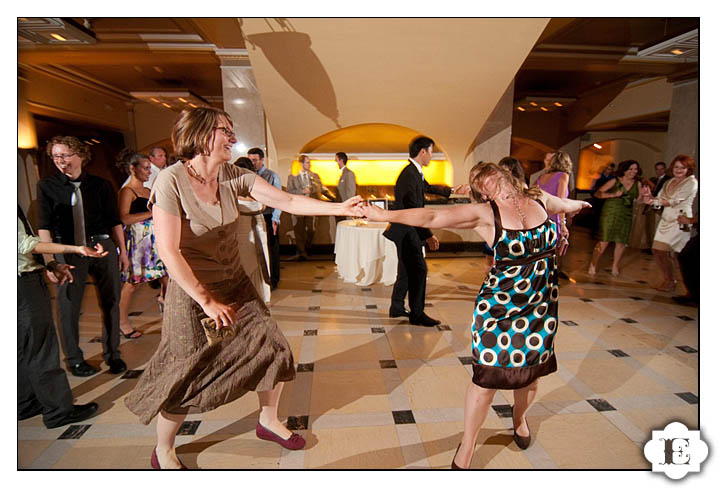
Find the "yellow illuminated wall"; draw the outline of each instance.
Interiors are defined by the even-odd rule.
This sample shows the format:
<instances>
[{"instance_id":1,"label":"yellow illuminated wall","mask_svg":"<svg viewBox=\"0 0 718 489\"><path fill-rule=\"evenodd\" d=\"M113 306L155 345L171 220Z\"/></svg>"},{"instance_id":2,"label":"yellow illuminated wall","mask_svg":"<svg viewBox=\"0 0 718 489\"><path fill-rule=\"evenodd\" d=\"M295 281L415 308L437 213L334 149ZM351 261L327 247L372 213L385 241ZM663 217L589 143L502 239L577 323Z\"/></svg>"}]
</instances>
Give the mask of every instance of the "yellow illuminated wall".
<instances>
[{"instance_id":1,"label":"yellow illuminated wall","mask_svg":"<svg viewBox=\"0 0 718 489\"><path fill-rule=\"evenodd\" d=\"M576 177L576 188L582 190L589 190L592 184L598 177L606 165L615 161L611 154L601 153L597 152L590 147L580 150L579 159ZM604 142L604 151L606 151L607 143Z\"/></svg>"},{"instance_id":2,"label":"yellow illuminated wall","mask_svg":"<svg viewBox=\"0 0 718 489\"><path fill-rule=\"evenodd\" d=\"M379 186L394 185L398 176L405 166L409 164L408 160L354 160L350 159L346 166L355 173L358 186ZM452 186L453 182L450 162L443 160L433 160L423 170L426 181L433 185L441 185ZM319 175L321 182L327 186L337 186L340 176L340 171L337 164L334 160L319 160L311 159L311 170ZM292 164L291 173L296 176L301 170L301 164L296 160Z\"/></svg>"}]
</instances>

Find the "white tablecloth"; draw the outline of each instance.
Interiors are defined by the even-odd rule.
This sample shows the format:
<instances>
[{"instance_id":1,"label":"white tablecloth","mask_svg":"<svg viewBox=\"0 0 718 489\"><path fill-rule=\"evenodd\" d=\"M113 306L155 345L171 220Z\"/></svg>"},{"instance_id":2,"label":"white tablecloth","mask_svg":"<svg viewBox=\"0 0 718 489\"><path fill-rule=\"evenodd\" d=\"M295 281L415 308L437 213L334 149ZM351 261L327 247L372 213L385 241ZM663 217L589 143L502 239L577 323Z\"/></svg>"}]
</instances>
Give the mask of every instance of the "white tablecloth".
<instances>
[{"instance_id":1,"label":"white tablecloth","mask_svg":"<svg viewBox=\"0 0 718 489\"><path fill-rule=\"evenodd\" d=\"M381 235L389 224L385 222L369 222L362 220L345 220L338 223L336 231L335 252L336 256L335 261L339 275L344 281L355 283L361 286L367 286L377 282L387 285L391 285L395 282L397 270L397 256L395 244Z\"/></svg>"}]
</instances>

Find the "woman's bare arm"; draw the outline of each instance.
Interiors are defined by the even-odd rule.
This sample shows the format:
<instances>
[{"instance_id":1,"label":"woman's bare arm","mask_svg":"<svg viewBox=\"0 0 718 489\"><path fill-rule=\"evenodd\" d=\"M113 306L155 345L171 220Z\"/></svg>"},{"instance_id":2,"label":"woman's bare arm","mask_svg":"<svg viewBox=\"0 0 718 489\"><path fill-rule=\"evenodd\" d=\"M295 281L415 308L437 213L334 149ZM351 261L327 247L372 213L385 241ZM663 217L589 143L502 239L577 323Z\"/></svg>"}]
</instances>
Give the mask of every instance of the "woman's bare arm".
<instances>
[{"instance_id":1,"label":"woman's bare arm","mask_svg":"<svg viewBox=\"0 0 718 489\"><path fill-rule=\"evenodd\" d=\"M592 207L589 203L585 201L576 200L565 198L559 198L542 191L542 195L541 199L545 206L548 213L551 214L559 214L563 213L574 214L587 207Z\"/></svg>"},{"instance_id":2,"label":"woman's bare arm","mask_svg":"<svg viewBox=\"0 0 718 489\"><path fill-rule=\"evenodd\" d=\"M340 203L326 202L300 195L284 192L269 184L261 178L256 178L250 194L254 199L268 206L297 215L311 215L318 216L322 215L353 216L360 217L361 213L355 206L362 200L360 196L355 196L344 202Z\"/></svg>"}]
</instances>

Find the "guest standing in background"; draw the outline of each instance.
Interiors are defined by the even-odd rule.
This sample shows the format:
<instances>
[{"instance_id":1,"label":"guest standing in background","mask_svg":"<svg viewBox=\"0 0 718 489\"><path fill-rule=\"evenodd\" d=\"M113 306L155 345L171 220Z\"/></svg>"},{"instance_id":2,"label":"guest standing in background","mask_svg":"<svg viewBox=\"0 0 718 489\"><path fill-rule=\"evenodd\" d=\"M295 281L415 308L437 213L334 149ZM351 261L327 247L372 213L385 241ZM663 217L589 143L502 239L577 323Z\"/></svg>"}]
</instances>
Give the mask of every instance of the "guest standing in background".
<instances>
[{"instance_id":1,"label":"guest standing in background","mask_svg":"<svg viewBox=\"0 0 718 489\"><path fill-rule=\"evenodd\" d=\"M335 155L335 160L341 172L337 187L337 198L339 202L343 202L357 194L356 177L354 173L347 166L348 158L345 152L337 152ZM344 217L340 216L335 218L337 223L345 219Z\"/></svg>"},{"instance_id":2,"label":"guest standing in background","mask_svg":"<svg viewBox=\"0 0 718 489\"><path fill-rule=\"evenodd\" d=\"M91 261L72 254L57 255L57 261L74 266L74 281L65 283L57 288L58 304L60 312L61 343L69 370L75 376L89 376L97 373L97 369L87 363L79 346L79 322L86 280L88 273L94 277L103 318L101 339L104 359L111 373L118 374L126 371L126 364L120 358L119 333L120 272L126 270L128 266L124 235L118 211L115 191L109 181L82 171L92 155L89 147L73 136L56 136L48 143L47 152L60 172L38 182L39 223L38 232L41 241L48 243L55 241L63 244L93 247L100 243L109 254ZM52 254L45 254L45 262L50 263L53 259Z\"/></svg>"},{"instance_id":3,"label":"guest standing in background","mask_svg":"<svg viewBox=\"0 0 718 489\"><path fill-rule=\"evenodd\" d=\"M572 171L572 163L570 157L562 151L554 153L546 168L545 173L538 178L536 183L539 188L549 194L565 200L569 195L569 176ZM559 241L556 258L559 277L566 279L569 277L561 270L561 256L565 253L569 243L569 231L567 226L565 213L552 214L550 218L556 225L557 231L559 235Z\"/></svg>"},{"instance_id":4,"label":"guest standing in background","mask_svg":"<svg viewBox=\"0 0 718 489\"><path fill-rule=\"evenodd\" d=\"M156 146L149 151L150 171L149 178L143 184L147 189L151 189L153 183L160 171L167 167L167 154L164 148ZM122 188L130 182L130 177L129 176L122 185Z\"/></svg>"},{"instance_id":5,"label":"guest standing in background","mask_svg":"<svg viewBox=\"0 0 718 489\"><path fill-rule=\"evenodd\" d=\"M629 241L631 230L633 202L641 193L642 186L640 178L641 168L636 160L626 160L619 163L614 178L610 179L593 194L598 198L605 199L600 219L599 242L595 245L589 267L588 274L592 276L596 274L596 269L601 256L606 249L609 242L615 243L612 268L611 274L615 277L620 275L619 262Z\"/></svg>"},{"instance_id":6,"label":"guest standing in background","mask_svg":"<svg viewBox=\"0 0 718 489\"><path fill-rule=\"evenodd\" d=\"M306 155L301 155L299 159L302 169L297 175L288 175L287 192L297 195L302 195L316 199L320 199L321 195L327 192L318 175L311 171L311 159ZM292 215L293 224L297 249L296 259L299 261L306 261L308 256L308 250L312 243L316 226L316 217L307 215Z\"/></svg>"},{"instance_id":7,"label":"guest standing in background","mask_svg":"<svg viewBox=\"0 0 718 489\"><path fill-rule=\"evenodd\" d=\"M279 231L281 210L265 206L262 213L265 223L269 256L270 279L272 291L277 287L280 279L280 254ZM248 157L251 161L257 174L268 183L281 191L282 189L280 178L277 173L269 169L265 165L265 155L263 150L257 147L248 150Z\"/></svg>"},{"instance_id":8,"label":"guest standing in background","mask_svg":"<svg viewBox=\"0 0 718 489\"><path fill-rule=\"evenodd\" d=\"M660 291L669 292L674 290L676 283L674 278L672 254L681 252L690 239L690 226L685 231L677 220L681 216L691 218L693 214L692 207L698 188L697 179L693 175L695 168L694 160L689 156L681 154L675 157L669 167L668 173L672 178L662 187L657 196L653 199L649 189L645 189L642 196L644 203L663 207L663 212L657 227L653 242L652 251L656 262L663 275L663 282L655 288Z\"/></svg>"},{"instance_id":9,"label":"guest standing in background","mask_svg":"<svg viewBox=\"0 0 718 489\"><path fill-rule=\"evenodd\" d=\"M161 312L164 305L164 298L168 281L166 269L159 257L156 246L151 213L147 207L150 190L144 186L151 174L151 163L146 155L125 148L117 157L116 164L120 170L130 175L129 182L119 191L119 214L125 229L126 249L129 265L127 269L121 272L120 277L123 282L119 307L119 324L121 334L128 339L138 339L142 334L131 326L129 319L129 311L132 298L139 285L159 279L161 284L161 294L156 298Z\"/></svg>"}]
</instances>

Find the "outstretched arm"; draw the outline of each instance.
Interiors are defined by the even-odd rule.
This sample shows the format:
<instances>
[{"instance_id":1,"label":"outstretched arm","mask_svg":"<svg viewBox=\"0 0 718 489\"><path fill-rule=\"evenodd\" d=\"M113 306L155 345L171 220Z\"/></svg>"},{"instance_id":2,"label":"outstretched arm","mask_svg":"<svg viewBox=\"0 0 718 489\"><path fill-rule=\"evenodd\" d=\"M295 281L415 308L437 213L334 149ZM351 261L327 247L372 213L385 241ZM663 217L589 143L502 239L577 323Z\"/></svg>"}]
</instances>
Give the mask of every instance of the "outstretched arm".
<instances>
[{"instance_id":1,"label":"outstretched arm","mask_svg":"<svg viewBox=\"0 0 718 489\"><path fill-rule=\"evenodd\" d=\"M250 194L254 199L268 206L297 215L312 215L316 216L325 215L350 216L362 216L356 205L361 201L361 196L356 196L344 202L340 203L325 202L315 199L295 194L291 194L277 189L260 178L256 178Z\"/></svg>"},{"instance_id":2,"label":"outstretched arm","mask_svg":"<svg viewBox=\"0 0 718 489\"><path fill-rule=\"evenodd\" d=\"M545 206L548 213L550 214L562 214L560 213L574 214L587 207L592 207L589 203L585 201L576 200L565 198L559 198L542 191L542 195L541 199Z\"/></svg>"},{"instance_id":3,"label":"outstretched arm","mask_svg":"<svg viewBox=\"0 0 718 489\"><path fill-rule=\"evenodd\" d=\"M389 211L366 203L361 206L363 215L373 221L385 221L418 227L431 228L450 228L467 229L476 228L486 220L488 204L465 204L452 206L448 209L420 208ZM491 215L490 208L488 211Z\"/></svg>"}]
</instances>

